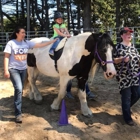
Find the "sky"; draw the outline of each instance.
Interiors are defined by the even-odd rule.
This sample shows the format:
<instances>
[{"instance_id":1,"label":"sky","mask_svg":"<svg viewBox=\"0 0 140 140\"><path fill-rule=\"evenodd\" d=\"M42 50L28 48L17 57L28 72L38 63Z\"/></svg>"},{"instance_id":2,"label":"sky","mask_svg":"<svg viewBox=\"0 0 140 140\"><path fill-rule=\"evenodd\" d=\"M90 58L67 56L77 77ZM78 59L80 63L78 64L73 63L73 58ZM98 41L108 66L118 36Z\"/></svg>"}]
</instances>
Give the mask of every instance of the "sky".
<instances>
[{"instance_id":1,"label":"sky","mask_svg":"<svg viewBox=\"0 0 140 140\"><path fill-rule=\"evenodd\" d=\"M16 6L13 6L13 4L7 4L9 5L3 3L5 3L10 0L1 0L2 4L2 10L7 14L11 14L11 12L14 13L16 9ZM49 10L49 15L53 15L54 12L53 11L57 9L55 8ZM19 0L19 7L21 7L20 4L21 0ZM40 1L41 0L38 0L38 4ZM15 4L16 4L16 3L15 2Z\"/></svg>"}]
</instances>

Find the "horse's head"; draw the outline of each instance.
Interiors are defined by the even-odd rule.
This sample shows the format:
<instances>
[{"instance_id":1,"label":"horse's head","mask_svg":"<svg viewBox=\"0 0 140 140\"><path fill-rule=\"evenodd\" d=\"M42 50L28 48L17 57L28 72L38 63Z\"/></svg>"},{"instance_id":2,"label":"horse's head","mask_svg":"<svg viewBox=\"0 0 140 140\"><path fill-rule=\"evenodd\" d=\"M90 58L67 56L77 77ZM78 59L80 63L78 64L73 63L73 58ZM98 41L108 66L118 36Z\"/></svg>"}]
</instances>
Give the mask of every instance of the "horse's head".
<instances>
[{"instance_id":1,"label":"horse's head","mask_svg":"<svg viewBox=\"0 0 140 140\"><path fill-rule=\"evenodd\" d=\"M113 57L112 57L114 49L114 46L113 42L108 34L105 33L101 35L98 35L97 41L95 45L95 50L94 55L97 62L100 63L101 66L104 72L104 75L106 79L112 78L115 74L116 76L116 72L113 62Z\"/></svg>"}]
</instances>

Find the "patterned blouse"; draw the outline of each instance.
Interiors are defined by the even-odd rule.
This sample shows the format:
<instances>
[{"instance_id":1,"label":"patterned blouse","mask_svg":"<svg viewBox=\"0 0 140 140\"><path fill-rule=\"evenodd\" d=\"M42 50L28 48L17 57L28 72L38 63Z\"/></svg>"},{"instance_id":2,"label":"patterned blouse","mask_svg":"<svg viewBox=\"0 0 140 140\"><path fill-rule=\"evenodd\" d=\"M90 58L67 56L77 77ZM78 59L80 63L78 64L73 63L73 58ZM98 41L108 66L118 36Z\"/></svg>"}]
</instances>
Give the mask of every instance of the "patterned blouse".
<instances>
[{"instance_id":1,"label":"patterned blouse","mask_svg":"<svg viewBox=\"0 0 140 140\"><path fill-rule=\"evenodd\" d=\"M133 46L135 45L127 46L124 45L120 43L116 45L116 51L114 53L114 58L120 57L122 57L120 56L125 57L129 56L130 60L127 62L122 61L121 63L117 64L115 64L115 66L117 73L116 79L118 80L119 84L119 89L121 90L127 88L131 86L138 86L139 84L139 75L138 77L139 69L139 63L140 57L139 53L135 47Z\"/></svg>"}]
</instances>

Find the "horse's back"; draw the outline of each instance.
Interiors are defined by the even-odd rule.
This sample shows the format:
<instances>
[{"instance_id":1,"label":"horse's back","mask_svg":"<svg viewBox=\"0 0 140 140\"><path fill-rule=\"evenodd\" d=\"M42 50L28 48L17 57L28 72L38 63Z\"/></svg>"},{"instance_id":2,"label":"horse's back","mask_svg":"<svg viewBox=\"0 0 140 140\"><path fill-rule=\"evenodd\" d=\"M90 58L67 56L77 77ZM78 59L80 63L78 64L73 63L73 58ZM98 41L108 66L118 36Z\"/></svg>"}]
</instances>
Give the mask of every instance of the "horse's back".
<instances>
[{"instance_id":1,"label":"horse's back","mask_svg":"<svg viewBox=\"0 0 140 140\"><path fill-rule=\"evenodd\" d=\"M29 41L31 41L35 43L40 43L50 41L50 39L46 37L37 37L39 38L34 38Z\"/></svg>"},{"instance_id":2,"label":"horse's back","mask_svg":"<svg viewBox=\"0 0 140 140\"><path fill-rule=\"evenodd\" d=\"M52 44L49 45L45 47L37 48L29 49L27 59L28 57L27 61L28 67L30 67L31 70L31 66L33 70L34 68L39 70L39 71L45 75L54 77L58 77L58 73L55 69L54 65L54 61L49 55L49 50L52 45ZM35 43L41 43L45 42L50 41L50 39L46 37L38 37L40 38L36 38L29 40Z\"/></svg>"},{"instance_id":3,"label":"horse's back","mask_svg":"<svg viewBox=\"0 0 140 140\"><path fill-rule=\"evenodd\" d=\"M85 43L87 39L92 33L91 33L87 32L89 33L84 33L67 39L66 43L64 43L65 46L61 57L60 58L57 62L57 66L58 68L59 74L57 72L54 66L55 64L54 60L49 56L49 46L41 48L36 48L32 50L32 53L35 55L36 65L40 72L41 72L46 75L54 76L58 75L62 73L68 74L69 70L73 68L73 66L79 63L83 55L85 56L90 54L90 52L86 51L84 51L85 49ZM30 40L37 43L42 43L40 42L50 40L47 38L37 38ZM86 52L86 54L84 53Z\"/></svg>"}]
</instances>

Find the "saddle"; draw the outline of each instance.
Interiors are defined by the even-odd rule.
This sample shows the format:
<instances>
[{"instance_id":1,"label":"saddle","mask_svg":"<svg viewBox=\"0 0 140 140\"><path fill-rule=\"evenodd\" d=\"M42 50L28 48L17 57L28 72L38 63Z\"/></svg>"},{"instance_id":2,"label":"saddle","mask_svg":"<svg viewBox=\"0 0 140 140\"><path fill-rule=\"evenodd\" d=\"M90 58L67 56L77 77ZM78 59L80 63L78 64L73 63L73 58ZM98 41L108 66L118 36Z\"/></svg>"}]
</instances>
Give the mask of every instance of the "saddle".
<instances>
[{"instance_id":1,"label":"saddle","mask_svg":"<svg viewBox=\"0 0 140 140\"><path fill-rule=\"evenodd\" d=\"M57 51L63 48L67 40L67 37L66 37L62 39L56 48L55 51Z\"/></svg>"},{"instance_id":2,"label":"saddle","mask_svg":"<svg viewBox=\"0 0 140 140\"><path fill-rule=\"evenodd\" d=\"M57 72L59 73L58 69L57 68L57 61L60 57L62 55L63 49L67 40L67 37L66 37L62 39L56 48L54 52L54 56L50 55L51 59L53 59L55 64L56 65L54 65Z\"/></svg>"},{"instance_id":3,"label":"saddle","mask_svg":"<svg viewBox=\"0 0 140 140\"><path fill-rule=\"evenodd\" d=\"M49 55L51 56L50 57L54 60L56 59L57 61L59 59L63 51L63 49L67 40L67 37L63 38L55 49L54 54L54 56Z\"/></svg>"}]
</instances>

